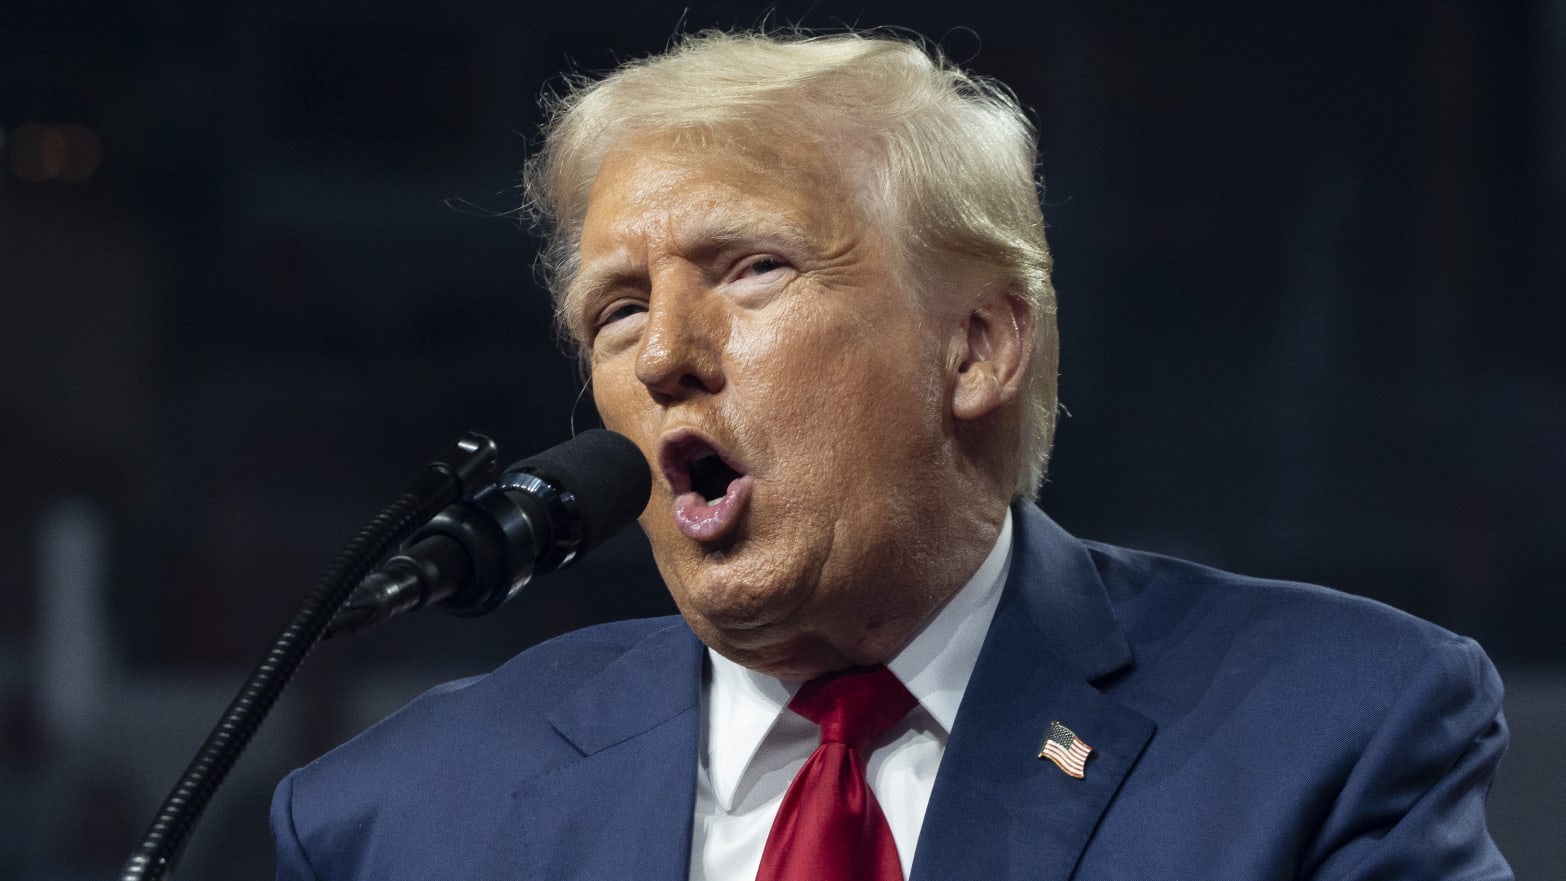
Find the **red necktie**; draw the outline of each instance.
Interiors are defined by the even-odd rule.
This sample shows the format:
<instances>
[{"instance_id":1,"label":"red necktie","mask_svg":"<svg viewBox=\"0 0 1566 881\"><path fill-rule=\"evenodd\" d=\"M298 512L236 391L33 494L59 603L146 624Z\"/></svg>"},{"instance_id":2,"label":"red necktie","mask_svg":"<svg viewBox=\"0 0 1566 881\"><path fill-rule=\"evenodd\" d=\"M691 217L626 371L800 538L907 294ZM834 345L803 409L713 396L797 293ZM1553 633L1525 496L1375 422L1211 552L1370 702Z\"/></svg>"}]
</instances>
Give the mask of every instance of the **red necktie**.
<instances>
[{"instance_id":1,"label":"red necktie","mask_svg":"<svg viewBox=\"0 0 1566 881\"><path fill-rule=\"evenodd\" d=\"M865 754L869 747L913 708L918 702L884 666L846 670L804 683L789 707L822 727L821 742L794 779L784 797L763 852L758 881L903 881L897 850L884 815L865 779Z\"/></svg>"}]
</instances>

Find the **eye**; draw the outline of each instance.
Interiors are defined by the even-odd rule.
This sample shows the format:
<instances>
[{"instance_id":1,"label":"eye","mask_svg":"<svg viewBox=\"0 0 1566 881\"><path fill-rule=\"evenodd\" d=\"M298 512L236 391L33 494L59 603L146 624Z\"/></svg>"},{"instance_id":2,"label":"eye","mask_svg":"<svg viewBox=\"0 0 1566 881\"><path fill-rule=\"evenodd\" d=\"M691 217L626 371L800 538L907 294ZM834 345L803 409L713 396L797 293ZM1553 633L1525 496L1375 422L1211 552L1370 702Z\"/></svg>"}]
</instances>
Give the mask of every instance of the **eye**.
<instances>
[{"instance_id":1,"label":"eye","mask_svg":"<svg viewBox=\"0 0 1566 881\"><path fill-rule=\"evenodd\" d=\"M742 268L742 274L752 276L764 275L784 269L788 266L782 259L771 256L762 256L751 261Z\"/></svg>"},{"instance_id":2,"label":"eye","mask_svg":"<svg viewBox=\"0 0 1566 881\"><path fill-rule=\"evenodd\" d=\"M611 305L600 313L595 325L596 329L601 329L621 320L645 311L645 304L637 301L623 300Z\"/></svg>"}]
</instances>

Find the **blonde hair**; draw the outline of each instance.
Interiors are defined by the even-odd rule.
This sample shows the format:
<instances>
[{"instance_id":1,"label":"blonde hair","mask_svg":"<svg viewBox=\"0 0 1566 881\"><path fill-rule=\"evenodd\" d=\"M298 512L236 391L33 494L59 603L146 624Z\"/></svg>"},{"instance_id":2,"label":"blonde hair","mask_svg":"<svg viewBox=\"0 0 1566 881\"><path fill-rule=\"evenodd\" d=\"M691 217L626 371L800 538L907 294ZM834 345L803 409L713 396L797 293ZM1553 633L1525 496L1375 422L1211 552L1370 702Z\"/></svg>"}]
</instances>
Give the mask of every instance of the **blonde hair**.
<instances>
[{"instance_id":1,"label":"blonde hair","mask_svg":"<svg viewBox=\"0 0 1566 881\"><path fill-rule=\"evenodd\" d=\"M1035 182L1036 132L1013 96L1002 84L967 74L936 53L903 37L855 33L822 35L707 32L682 38L667 53L628 63L602 79L577 78L550 101L542 148L528 163L524 177L528 208L547 242L539 264L564 326L562 299L579 269L579 238L594 177L607 153L631 138L665 134L751 146L805 138L822 145L821 152L852 169L873 216L881 218L898 247L908 278L918 280L955 257L979 264L1032 307L1034 340L1020 436L1021 470L1013 495L1034 499L1046 468L1057 412L1058 342L1052 268ZM927 301L940 293L915 284Z\"/></svg>"}]
</instances>

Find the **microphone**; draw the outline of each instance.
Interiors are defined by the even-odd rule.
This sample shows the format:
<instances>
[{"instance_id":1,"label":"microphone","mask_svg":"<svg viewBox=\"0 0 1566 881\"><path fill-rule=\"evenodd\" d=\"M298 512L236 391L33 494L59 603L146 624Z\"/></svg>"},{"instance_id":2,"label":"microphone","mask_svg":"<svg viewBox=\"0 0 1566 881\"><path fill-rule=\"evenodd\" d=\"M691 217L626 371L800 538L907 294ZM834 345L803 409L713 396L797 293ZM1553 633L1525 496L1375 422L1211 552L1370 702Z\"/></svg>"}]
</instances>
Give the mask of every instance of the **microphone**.
<instances>
[{"instance_id":1,"label":"microphone","mask_svg":"<svg viewBox=\"0 0 1566 881\"><path fill-rule=\"evenodd\" d=\"M327 627L326 638L352 633L396 615L435 604L457 615L474 616L491 612L517 593L535 575L559 570L630 523L645 508L651 492L651 474L645 458L631 440L607 430L591 430L542 453L515 463L491 487L447 507L408 540L402 551L361 581Z\"/></svg>"}]
</instances>

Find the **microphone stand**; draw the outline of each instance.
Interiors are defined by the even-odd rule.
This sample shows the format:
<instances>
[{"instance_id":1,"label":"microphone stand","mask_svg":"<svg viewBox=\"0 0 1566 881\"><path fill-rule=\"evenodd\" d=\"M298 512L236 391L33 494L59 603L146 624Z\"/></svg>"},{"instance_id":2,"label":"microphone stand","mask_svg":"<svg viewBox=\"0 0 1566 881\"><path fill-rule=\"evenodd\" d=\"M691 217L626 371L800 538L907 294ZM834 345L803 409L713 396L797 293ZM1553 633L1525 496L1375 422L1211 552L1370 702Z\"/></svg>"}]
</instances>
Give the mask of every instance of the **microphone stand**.
<instances>
[{"instance_id":1,"label":"microphone stand","mask_svg":"<svg viewBox=\"0 0 1566 881\"><path fill-rule=\"evenodd\" d=\"M364 577L411 534L453 502L494 477L499 457L493 440L471 432L429 465L415 483L360 531L329 565L304 603L255 668L174 787L147 832L122 869L120 881L140 881L163 878L173 868L195 823L308 653L321 638L333 616Z\"/></svg>"}]
</instances>

